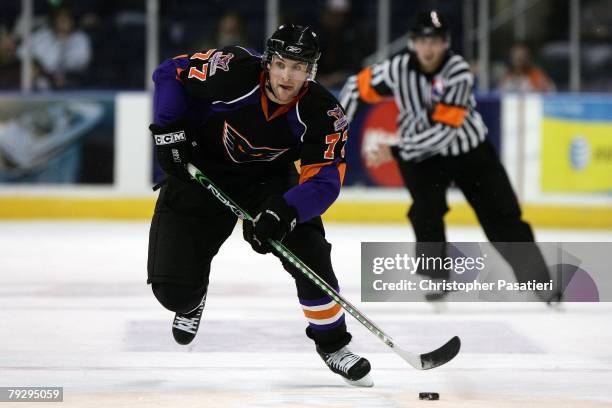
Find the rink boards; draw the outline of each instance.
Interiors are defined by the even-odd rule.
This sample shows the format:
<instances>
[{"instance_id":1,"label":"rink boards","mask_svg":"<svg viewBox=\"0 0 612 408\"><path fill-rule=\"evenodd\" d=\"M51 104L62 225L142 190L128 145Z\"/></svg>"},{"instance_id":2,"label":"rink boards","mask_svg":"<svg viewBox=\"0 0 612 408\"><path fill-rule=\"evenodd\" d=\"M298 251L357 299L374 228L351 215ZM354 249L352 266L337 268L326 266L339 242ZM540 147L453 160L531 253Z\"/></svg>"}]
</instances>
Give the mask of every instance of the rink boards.
<instances>
[{"instance_id":1,"label":"rink boards","mask_svg":"<svg viewBox=\"0 0 612 408\"><path fill-rule=\"evenodd\" d=\"M605 95L560 95L551 96L529 95L503 95L499 101L500 141L501 157L524 208L525 219L538 226L572 228L612 228L612 198L610 194L612 151L610 103ZM0 219L148 219L151 215L156 194L151 191L154 175L152 147L147 129L151 114L150 99L146 92L130 92L99 96L104 114L94 129L105 126L115 133L108 141L112 155L106 169L111 181L88 185L78 182L62 184L10 182L4 179L15 172L4 174L0 165ZM327 212L326 219L333 222L403 223L410 201L407 192L400 188L371 187L372 181L364 175L343 188L340 198ZM475 217L458 191L450 191L449 198L451 210L447 216L447 222L452 225L475 225ZM83 153L80 167L73 166L75 180L96 180L97 163L85 160L101 146L95 145ZM4 96L6 104L41 103L50 111L58 105L44 96ZM349 170L361 174L363 167L360 157L361 130L357 126L351 138L354 142ZM69 94L61 102L68 109L78 109L79 95ZM92 106L98 97L95 93L79 97ZM68 169L64 169L56 175L65 179ZM357 172L354 166L361 166Z\"/></svg>"},{"instance_id":2,"label":"rink boards","mask_svg":"<svg viewBox=\"0 0 612 408\"><path fill-rule=\"evenodd\" d=\"M116 219L139 220L151 218L156 198L118 198L58 197L48 197L14 196L12 197L0 197L0 219ZM524 204L523 209L524 219L539 227L566 228L596 228L607 229L612 228L612 207L602 206L595 206L588 208L571 205L548 205ZM367 223L407 223L406 215L411 201L401 192L397 192L398 199L394 201L362 201L355 199L341 197L324 215L325 221L348 223L362 222ZM449 203L450 210L445 219L449 225L478 225L473 210L457 196L457 201ZM373 191L361 191L357 194L371 195ZM341 194L351 193L350 188ZM386 191L384 196L390 195Z\"/></svg>"}]
</instances>

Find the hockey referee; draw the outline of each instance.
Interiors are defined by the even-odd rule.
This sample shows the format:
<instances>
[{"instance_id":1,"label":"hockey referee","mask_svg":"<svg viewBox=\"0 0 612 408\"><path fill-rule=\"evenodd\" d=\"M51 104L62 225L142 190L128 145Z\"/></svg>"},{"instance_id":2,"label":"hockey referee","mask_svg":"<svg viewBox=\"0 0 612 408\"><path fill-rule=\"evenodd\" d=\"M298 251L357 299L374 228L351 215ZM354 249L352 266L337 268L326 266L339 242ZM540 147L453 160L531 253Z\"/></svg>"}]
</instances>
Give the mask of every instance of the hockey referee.
<instances>
[{"instance_id":1,"label":"hockey referee","mask_svg":"<svg viewBox=\"0 0 612 408\"><path fill-rule=\"evenodd\" d=\"M534 279L539 282L549 282L550 277L543 258L536 245L523 245L504 244L517 242L534 243L534 237L531 227L521 219L521 209L504 168L487 136L487 129L480 115L475 109L476 104L472 91L474 79L467 62L460 56L450 51L450 37L448 23L437 10L418 14L410 29L408 48L390 58L366 68L348 79L341 92L340 100L351 120L361 102L374 104L393 96L400 112L397 121L399 136L397 145L380 144L367 152L366 163L370 166L377 166L393 159L397 161L404 183L414 200L407 214L416 235L418 253L444 257L446 253L444 216L448 211L446 193L452 182L460 189L473 209L488 238L511 266L519 283ZM445 270L424 271L420 274L434 278L449 279L449 272ZM444 297L445 293L432 293L427 299L434 300ZM539 293L539 298L551 300L551 293Z\"/></svg>"}]
</instances>

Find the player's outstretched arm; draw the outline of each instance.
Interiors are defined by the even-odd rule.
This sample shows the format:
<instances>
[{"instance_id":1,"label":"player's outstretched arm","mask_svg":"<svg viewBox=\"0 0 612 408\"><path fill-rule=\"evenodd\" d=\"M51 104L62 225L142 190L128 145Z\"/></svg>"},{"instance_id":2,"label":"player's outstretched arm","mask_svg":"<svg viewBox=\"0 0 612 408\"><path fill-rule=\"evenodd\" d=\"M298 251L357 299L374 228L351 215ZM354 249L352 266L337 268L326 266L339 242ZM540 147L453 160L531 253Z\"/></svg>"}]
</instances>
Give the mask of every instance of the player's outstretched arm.
<instances>
[{"instance_id":1,"label":"player's outstretched arm","mask_svg":"<svg viewBox=\"0 0 612 408\"><path fill-rule=\"evenodd\" d=\"M322 215L335 201L339 195L344 178L346 168L345 153L345 145L348 139L348 128L344 113L338 104L334 109L328 111L332 116L336 114L338 123L344 124L338 127L337 132L333 124L329 127L323 127L305 136L301 152L299 185L292 188L284 194L284 198L288 204L296 208L298 215L298 222L305 222L312 218Z\"/></svg>"},{"instance_id":2,"label":"player's outstretched arm","mask_svg":"<svg viewBox=\"0 0 612 408\"><path fill-rule=\"evenodd\" d=\"M190 177L184 166L192 159L192 151L194 147L195 139L193 132L188 125L185 115L188 103L186 93L181 82L178 78L178 73L187 66L188 61L183 55L165 61L158 66L153 75L154 87L154 104L153 109L154 123L149 126L152 136L157 160L164 173L189 181Z\"/></svg>"}]
</instances>

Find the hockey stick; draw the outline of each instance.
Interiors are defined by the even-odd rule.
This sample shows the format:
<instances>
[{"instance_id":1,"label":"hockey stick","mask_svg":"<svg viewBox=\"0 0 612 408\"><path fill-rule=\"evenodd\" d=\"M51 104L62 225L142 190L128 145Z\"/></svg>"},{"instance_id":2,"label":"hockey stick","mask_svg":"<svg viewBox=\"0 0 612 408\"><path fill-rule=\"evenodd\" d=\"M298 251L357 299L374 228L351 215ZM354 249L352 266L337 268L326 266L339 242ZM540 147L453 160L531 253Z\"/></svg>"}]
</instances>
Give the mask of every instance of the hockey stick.
<instances>
[{"instance_id":1,"label":"hockey stick","mask_svg":"<svg viewBox=\"0 0 612 408\"><path fill-rule=\"evenodd\" d=\"M269 240L271 246L275 249L277 256L283 258L291 263L312 282L350 314L372 333L381 340L398 355L416 369L424 370L434 368L444 364L451 360L458 354L461 344L459 337L455 336L439 348L428 353L418 354L406 351L399 347L390 336L385 333L381 329L334 289L322 279L279 241ZM253 218L215 185L211 180L192 164L188 162L187 169L191 176L226 206L239 218L251 221Z\"/></svg>"}]
</instances>

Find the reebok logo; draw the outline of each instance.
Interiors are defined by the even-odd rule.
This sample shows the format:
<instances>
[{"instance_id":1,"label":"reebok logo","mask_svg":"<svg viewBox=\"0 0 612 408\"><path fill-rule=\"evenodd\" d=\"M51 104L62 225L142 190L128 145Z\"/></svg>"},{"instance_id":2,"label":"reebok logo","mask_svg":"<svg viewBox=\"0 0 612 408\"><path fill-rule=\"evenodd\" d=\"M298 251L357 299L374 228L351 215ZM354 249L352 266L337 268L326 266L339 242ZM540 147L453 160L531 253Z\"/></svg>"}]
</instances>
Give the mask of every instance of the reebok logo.
<instances>
[{"instance_id":1,"label":"reebok logo","mask_svg":"<svg viewBox=\"0 0 612 408\"><path fill-rule=\"evenodd\" d=\"M290 45L286 47L286 49L287 51L293 53L300 53L302 50L302 48Z\"/></svg>"},{"instance_id":2,"label":"reebok logo","mask_svg":"<svg viewBox=\"0 0 612 408\"><path fill-rule=\"evenodd\" d=\"M155 135L155 144L159 146L160 145L165 145L177 143L186 141L185 131L177 131L179 132L166 133L168 134Z\"/></svg>"},{"instance_id":3,"label":"reebok logo","mask_svg":"<svg viewBox=\"0 0 612 408\"><path fill-rule=\"evenodd\" d=\"M215 197L225 205L239 218L243 220L248 219L246 215L230 201L219 192L211 183L205 186Z\"/></svg>"}]
</instances>

